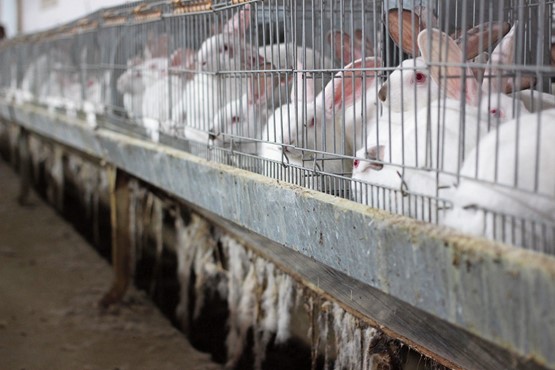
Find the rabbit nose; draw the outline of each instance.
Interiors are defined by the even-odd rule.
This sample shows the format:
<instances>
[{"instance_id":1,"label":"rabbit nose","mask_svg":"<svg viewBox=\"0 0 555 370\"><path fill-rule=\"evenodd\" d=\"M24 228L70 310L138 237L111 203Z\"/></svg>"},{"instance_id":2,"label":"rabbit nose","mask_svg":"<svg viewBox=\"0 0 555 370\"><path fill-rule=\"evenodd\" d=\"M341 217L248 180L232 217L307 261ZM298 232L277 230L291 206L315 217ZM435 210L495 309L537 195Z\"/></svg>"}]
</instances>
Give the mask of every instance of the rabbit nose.
<instances>
[{"instance_id":1,"label":"rabbit nose","mask_svg":"<svg viewBox=\"0 0 555 370\"><path fill-rule=\"evenodd\" d=\"M380 89L378 93L378 98L379 96L380 101L385 102L385 101L387 97L387 86L385 83Z\"/></svg>"}]
</instances>

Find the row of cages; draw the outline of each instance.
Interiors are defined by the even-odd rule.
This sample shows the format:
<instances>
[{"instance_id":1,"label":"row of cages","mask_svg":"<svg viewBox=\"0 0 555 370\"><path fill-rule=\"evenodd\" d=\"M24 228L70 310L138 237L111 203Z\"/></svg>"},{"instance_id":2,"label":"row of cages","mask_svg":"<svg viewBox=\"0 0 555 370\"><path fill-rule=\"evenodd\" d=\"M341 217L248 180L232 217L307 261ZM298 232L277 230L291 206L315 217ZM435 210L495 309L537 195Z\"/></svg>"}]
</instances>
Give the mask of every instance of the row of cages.
<instances>
[{"instance_id":1,"label":"row of cages","mask_svg":"<svg viewBox=\"0 0 555 370\"><path fill-rule=\"evenodd\" d=\"M139 2L99 12L54 30L5 41L0 47L0 86L5 98L18 104L34 103L69 114L84 113L93 125L122 129L157 142L168 143L207 158L427 222L445 225L471 234L551 254L555 253L555 151L549 146L555 143L555 98L551 82L555 74L555 50L552 46L553 1L541 0L374 0L315 1L311 0L195 1Z\"/></svg>"}]
</instances>

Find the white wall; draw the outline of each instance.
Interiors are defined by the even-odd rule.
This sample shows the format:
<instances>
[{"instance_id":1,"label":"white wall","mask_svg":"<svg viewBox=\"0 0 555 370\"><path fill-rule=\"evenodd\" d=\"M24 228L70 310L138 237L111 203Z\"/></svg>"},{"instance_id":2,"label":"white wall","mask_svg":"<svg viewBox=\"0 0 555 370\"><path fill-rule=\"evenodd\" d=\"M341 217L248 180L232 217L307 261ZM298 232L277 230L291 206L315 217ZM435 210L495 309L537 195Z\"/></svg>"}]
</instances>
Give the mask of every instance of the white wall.
<instances>
[{"instance_id":1,"label":"white wall","mask_svg":"<svg viewBox=\"0 0 555 370\"><path fill-rule=\"evenodd\" d=\"M17 32L17 0L0 0L0 21L5 27L7 37L13 37Z\"/></svg>"},{"instance_id":2,"label":"white wall","mask_svg":"<svg viewBox=\"0 0 555 370\"><path fill-rule=\"evenodd\" d=\"M101 8L132 2L129 0L22 0L22 8L23 32L27 33L41 30L76 19ZM52 3L53 5L44 6L45 3ZM12 0L2 0L2 2L10 1Z\"/></svg>"}]
</instances>

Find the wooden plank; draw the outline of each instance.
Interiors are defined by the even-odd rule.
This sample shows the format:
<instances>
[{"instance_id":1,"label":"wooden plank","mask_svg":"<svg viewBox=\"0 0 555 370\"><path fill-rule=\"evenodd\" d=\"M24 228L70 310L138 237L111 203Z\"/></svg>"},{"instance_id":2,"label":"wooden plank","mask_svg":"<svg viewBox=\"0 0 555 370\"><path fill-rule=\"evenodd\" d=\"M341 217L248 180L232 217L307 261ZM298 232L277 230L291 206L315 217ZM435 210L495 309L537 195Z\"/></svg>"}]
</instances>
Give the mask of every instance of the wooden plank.
<instances>
[{"instance_id":1,"label":"wooden plank","mask_svg":"<svg viewBox=\"0 0 555 370\"><path fill-rule=\"evenodd\" d=\"M185 202L187 206L230 233L260 256L268 260L319 295L338 303L347 311L373 327L378 328L390 337L397 339L445 366L456 369L548 369L533 361L516 355L463 329L451 324L413 306L354 279L342 273L301 254L221 218L207 211Z\"/></svg>"},{"instance_id":2,"label":"wooden plank","mask_svg":"<svg viewBox=\"0 0 555 370\"><path fill-rule=\"evenodd\" d=\"M19 160L19 170L20 186L18 198L18 203L22 206L27 205L31 187L31 165L29 147L29 131L23 128L21 128L19 132L18 140Z\"/></svg>"},{"instance_id":3,"label":"wooden plank","mask_svg":"<svg viewBox=\"0 0 555 370\"><path fill-rule=\"evenodd\" d=\"M130 228L130 218L129 214L130 196L129 185L130 177L124 172L114 167L109 167L111 220L112 226L112 263L114 271L114 279L111 287L108 291L102 298L99 303L101 307L107 307L112 304L119 302L123 297L131 282L132 276L132 248Z\"/></svg>"}]
</instances>

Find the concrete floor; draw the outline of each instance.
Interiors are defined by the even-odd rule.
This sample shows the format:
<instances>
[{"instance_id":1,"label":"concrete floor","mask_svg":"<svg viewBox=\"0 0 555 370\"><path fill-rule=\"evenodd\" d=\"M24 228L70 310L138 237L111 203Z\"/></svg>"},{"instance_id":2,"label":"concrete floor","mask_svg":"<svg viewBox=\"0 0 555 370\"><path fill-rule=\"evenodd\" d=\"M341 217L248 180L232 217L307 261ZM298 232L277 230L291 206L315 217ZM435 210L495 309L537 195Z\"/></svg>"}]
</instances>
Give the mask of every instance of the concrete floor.
<instances>
[{"instance_id":1,"label":"concrete floor","mask_svg":"<svg viewBox=\"0 0 555 370\"><path fill-rule=\"evenodd\" d=\"M221 367L209 361L209 356L194 350L182 335L169 323L143 294L131 288L123 303L107 310L100 310L96 304L112 281L111 267L65 222L49 207L35 195L31 196L31 206L21 207L17 204L18 179L10 167L0 160L0 369L104 369L191 369L217 369Z\"/></svg>"}]
</instances>

